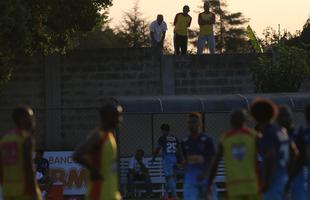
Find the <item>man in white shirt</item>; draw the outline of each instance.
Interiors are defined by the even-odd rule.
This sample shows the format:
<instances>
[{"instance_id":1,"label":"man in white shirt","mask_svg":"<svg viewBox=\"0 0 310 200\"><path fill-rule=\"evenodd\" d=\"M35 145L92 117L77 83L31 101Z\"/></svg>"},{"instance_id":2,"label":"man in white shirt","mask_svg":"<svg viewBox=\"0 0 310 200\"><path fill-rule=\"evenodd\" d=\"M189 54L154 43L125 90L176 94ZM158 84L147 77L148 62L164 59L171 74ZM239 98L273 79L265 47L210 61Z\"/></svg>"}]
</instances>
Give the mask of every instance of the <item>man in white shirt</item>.
<instances>
[{"instance_id":1,"label":"man in white shirt","mask_svg":"<svg viewBox=\"0 0 310 200\"><path fill-rule=\"evenodd\" d=\"M134 187L134 182L137 181L144 181L146 190L147 190L147 195L149 198L152 194L151 193L151 182L147 166L147 163L144 158L144 152L142 149L138 149L136 152L136 153L129 162L129 167L128 165L129 170L128 177L128 189L129 197L132 196Z\"/></svg>"},{"instance_id":2,"label":"man in white shirt","mask_svg":"<svg viewBox=\"0 0 310 200\"><path fill-rule=\"evenodd\" d=\"M151 23L149 27L150 31L150 36L151 46L154 47L158 47L162 49L163 48L163 44L165 37L167 29L167 25L164 21L163 15L159 14L157 15L157 19Z\"/></svg>"}]
</instances>

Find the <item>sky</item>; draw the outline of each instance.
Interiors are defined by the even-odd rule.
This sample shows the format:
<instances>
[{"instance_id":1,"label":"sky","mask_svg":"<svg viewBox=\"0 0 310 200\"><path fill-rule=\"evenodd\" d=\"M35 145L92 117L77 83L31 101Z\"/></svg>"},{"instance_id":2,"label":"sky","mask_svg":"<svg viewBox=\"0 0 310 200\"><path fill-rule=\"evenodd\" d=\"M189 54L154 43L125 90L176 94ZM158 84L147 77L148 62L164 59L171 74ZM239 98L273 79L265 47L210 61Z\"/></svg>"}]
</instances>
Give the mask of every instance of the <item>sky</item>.
<instances>
[{"instance_id":1,"label":"sky","mask_svg":"<svg viewBox=\"0 0 310 200\"><path fill-rule=\"evenodd\" d=\"M284 28L294 34L296 30L301 30L306 21L310 16L310 0L226 0L228 5L227 10L231 12L242 12L246 18L250 19L249 24L259 37L261 37L264 29L268 26L278 30L278 24L280 24L280 28L283 32ZM202 10L198 7L202 5L202 0L139 0L140 9L146 19L150 22L155 20L157 14L163 14L167 24L172 24L175 14L182 10L183 5L189 5L191 10L189 14L191 15L193 19L191 28L195 28L198 27L197 20L197 14ZM112 18L111 26L113 27L119 24L122 18L123 12L130 10L136 0L113 0L113 5L110 9L110 18ZM168 35L172 36L173 26L168 26Z\"/></svg>"}]
</instances>

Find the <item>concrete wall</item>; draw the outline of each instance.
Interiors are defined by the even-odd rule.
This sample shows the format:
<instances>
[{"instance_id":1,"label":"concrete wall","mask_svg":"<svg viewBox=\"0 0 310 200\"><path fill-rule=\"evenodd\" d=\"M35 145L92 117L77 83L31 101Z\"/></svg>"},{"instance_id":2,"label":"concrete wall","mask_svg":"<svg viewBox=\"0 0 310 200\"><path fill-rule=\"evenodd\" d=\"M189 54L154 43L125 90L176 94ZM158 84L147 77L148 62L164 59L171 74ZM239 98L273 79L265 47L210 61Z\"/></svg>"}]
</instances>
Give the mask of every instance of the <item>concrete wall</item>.
<instances>
[{"instance_id":1,"label":"concrete wall","mask_svg":"<svg viewBox=\"0 0 310 200\"><path fill-rule=\"evenodd\" d=\"M9 129L13 126L10 115L13 108L21 104L27 104L35 108L38 119L37 141L39 146L49 150L72 149L79 143L85 139L87 133L98 124L97 109L100 105L101 100L107 95L122 96L190 95L254 93L254 87L251 77L251 63L257 55L213 55L174 57L176 56L165 56L161 58L154 55L153 49L104 49L102 50L74 51L65 56L50 56L46 58L39 57L26 59L16 69L11 80L0 93L0 132ZM126 143L138 135L149 135L149 118L141 116L130 117L126 120L122 131L126 137L120 138L120 142ZM310 81L302 86L302 91L310 91ZM215 125L213 130L221 130L221 126ZM137 117L141 120L136 121L136 129L132 125ZM148 140L140 143L150 146ZM181 122L175 118L177 123ZM126 131L124 127L129 127Z\"/></svg>"}]
</instances>

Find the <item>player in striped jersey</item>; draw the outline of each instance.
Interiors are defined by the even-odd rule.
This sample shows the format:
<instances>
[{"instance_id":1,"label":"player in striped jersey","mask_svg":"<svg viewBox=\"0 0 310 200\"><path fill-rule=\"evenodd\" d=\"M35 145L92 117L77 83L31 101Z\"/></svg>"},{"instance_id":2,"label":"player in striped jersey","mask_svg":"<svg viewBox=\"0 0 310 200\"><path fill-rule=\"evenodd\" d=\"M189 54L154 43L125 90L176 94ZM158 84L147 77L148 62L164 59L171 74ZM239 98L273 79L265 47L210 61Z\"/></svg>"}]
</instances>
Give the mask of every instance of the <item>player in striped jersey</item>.
<instances>
[{"instance_id":1,"label":"player in striped jersey","mask_svg":"<svg viewBox=\"0 0 310 200\"><path fill-rule=\"evenodd\" d=\"M32 154L34 147L33 139L33 135L32 135L36 125L33 110L27 106L14 109L12 117L16 125L16 128L2 135L0 142L0 172L2 191L4 200L41 200L41 194L37 183L34 177L34 172L33 165Z\"/></svg>"},{"instance_id":2,"label":"player in striped jersey","mask_svg":"<svg viewBox=\"0 0 310 200\"><path fill-rule=\"evenodd\" d=\"M304 173L303 167L300 167L296 168L296 157L291 156L294 162L290 162L289 168L290 174L290 180L287 186L286 192L288 195L288 199L294 200L296 199L301 200L305 200L306 198L305 184L303 183L305 182ZM277 122L278 124L286 129L290 138L290 140L297 144L296 142L298 130L294 127L292 113L291 109L288 106L284 105L280 105L279 108L279 113L277 118ZM298 150L301 149L300 143L298 147L297 145ZM289 192L287 191L290 190Z\"/></svg>"},{"instance_id":3,"label":"player in striped jersey","mask_svg":"<svg viewBox=\"0 0 310 200\"><path fill-rule=\"evenodd\" d=\"M262 166L260 170L261 186L261 190L263 194L263 200L282 200L284 197L284 192L285 186L288 180L288 164L290 157L291 152L295 154L298 152L295 146L290 141L289 137L285 128L281 127L274 123L276 117L278 112L276 105L271 101L267 99L257 99L252 103L251 108L251 113L257 123L257 127L259 127L259 140L258 142L260 155L262 156Z\"/></svg>"},{"instance_id":4,"label":"player in striped jersey","mask_svg":"<svg viewBox=\"0 0 310 200\"><path fill-rule=\"evenodd\" d=\"M112 101L103 106L100 110L100 114L101 126L97 128L92 132L84 143L78 147L74 153L73 157L75 161L79 163L90 171L90 179L88 182L88 189L86 197L87 200L117 200L122 199L118 189L117 155L117 146L113 134L118 125L120 118L120 113L122 112L122 108L116 102L111 100Z\"/></svg>"},{"instance_id":5,"label":"player in striped jersey","mask_svg":"<svg viewBox=\"0 0 310 200\"><path fill-rule=\"evenodd\" d=\"M211 168L209 179L209 186L211 185L216 174L218 164L223 157L225 165L226 177L226 184L228 195L229 200L260 200L259 185L258 180L256 154L257 156L256 139L256 131L250 129L245 126L247 115L244 110L238 110L233 112L230 119L231 129L224 134L221 139L219 144L218 151L215 162ZM207 190L210 191L210 188Z\"/></svg>"}]
</instances>

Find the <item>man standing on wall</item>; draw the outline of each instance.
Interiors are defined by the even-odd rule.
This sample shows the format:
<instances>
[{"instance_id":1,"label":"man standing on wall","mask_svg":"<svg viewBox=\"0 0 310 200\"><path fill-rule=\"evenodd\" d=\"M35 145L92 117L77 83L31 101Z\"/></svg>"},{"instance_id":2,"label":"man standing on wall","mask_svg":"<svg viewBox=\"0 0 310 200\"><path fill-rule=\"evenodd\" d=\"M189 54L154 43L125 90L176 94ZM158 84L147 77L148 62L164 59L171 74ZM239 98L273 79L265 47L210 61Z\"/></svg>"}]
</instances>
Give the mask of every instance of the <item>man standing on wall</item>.
<instances>
[{"instance_id":1,"label":"man standing on wall","mask_svg":"<svg viewBox=\"0 0 310 200\"><path fill-rule=\"evenodd\" d=\"M175 55L186 55L187 53L188 33L188 27L190 27L192 18L191 17L188 13L190 12L189 6L185 5L183 8L183 12L182 13L178 13L175 17L174 22L175 29L174 27L174 41Z\"/></svg>"},{"instance_id":2,"label":"man standing on wall","mask_svg":"<svg viewBox=\"0 0 310 200\"><path fill-rule=\"evenodd\" d=\"M163 45L167 29L167 25L164 21L163 15L159 14L157 15L157 19L151 23L149 27L150 31L150 35L151 45L153 47L158 47L159 49L163 49Z\"/></svg>"},{"instance_id":3,"label":"man standing on wall","mask_svg":"<svg viewBox=\"0 0 310 200\"><path fill-rule=\"evenodd\" d=\"M120 200L121 196L118 189L118 182L117 159L117 147L115 139L113 134L118 125L120 121L120 115L122 111L122 107L113 99L107 103L99 110L101 126L93 131L88 137L84 143L77 148L73 155L74 160L79 163L84 167L88 169L90 173L90 179L88 182L88 190L86 196L86 200Z\"/></svg>"},{"instance_id":4,"label":"man standing on wall","mask_svg":"<svg viewBox=\"0 0 310 200\"><path fill-rule=\"evenodd\" d=\"M215 38L214 33L213 26L215 23L215 14L211 12L210 11L210 4L207 2L205 2L204 5L204 12L200 13L198 17L198 23L200 27L200 30L198 39L197 50L197 54L201 55L203 52L205 46L205 42L207 42L210 54L214 54L215 52Z\"/></svg>"}]
</instances>

